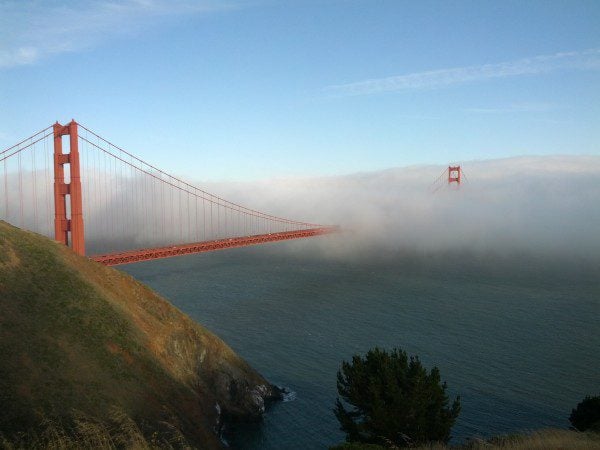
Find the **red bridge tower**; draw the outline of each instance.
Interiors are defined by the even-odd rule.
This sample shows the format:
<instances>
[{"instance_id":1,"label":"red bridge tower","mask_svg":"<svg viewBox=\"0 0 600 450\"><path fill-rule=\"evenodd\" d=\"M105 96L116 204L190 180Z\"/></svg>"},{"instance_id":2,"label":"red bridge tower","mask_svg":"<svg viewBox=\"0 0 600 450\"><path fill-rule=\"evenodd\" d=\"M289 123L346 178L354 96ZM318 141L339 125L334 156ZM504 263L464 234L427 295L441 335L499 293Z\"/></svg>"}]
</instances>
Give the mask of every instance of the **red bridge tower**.
<instances>
[{"instance_id":1,"label":"red bridge tower","mask_svg":"<svg viewBox=\"0 0 600 450\"><path fill-rule=\"evenodd\" d=\"M449 186L451 183L456 182L458 186L460 186L461 180L461 166L459 165L457 166L449 166L448 169L448 182Z\"/></svg>"},{"instance_id":2,"label":"red bridge tower","mask_svg":"<svg viewBox=\"0 0 600 450\"><path fill-rule=\"evenodd\" d=\"M69 246L69 233L71 238L71 245L74 252L81 255L85 255L84 231L82 204L82 196L78 144L78 124L73 120L68 124L63 126L57 122L53 125L54 137L54 192L55 214L55 240ZM62 138L65 134L69 136L69 153L63 153ZM65 165L69 165L69 182L65 183ZM71 214L67 218L67 212ZM67 197L69 202L67 207Z\"/></svg>"}]
</instances>

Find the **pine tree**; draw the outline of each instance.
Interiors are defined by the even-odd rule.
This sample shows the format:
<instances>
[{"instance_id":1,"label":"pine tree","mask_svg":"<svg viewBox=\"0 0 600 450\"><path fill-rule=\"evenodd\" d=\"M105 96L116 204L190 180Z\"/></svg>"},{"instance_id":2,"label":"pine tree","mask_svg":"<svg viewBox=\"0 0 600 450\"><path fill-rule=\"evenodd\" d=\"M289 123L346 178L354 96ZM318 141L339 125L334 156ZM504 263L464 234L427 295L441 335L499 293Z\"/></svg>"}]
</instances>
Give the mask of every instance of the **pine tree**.
<instances>
[{"instance_id":1,"label":"pine tree","mask_svg":"<svg viewBox=\"0 0 600 450\"><path fill-rule=\"evenodd\" d=\"M460 411L460 398L456 398L450 408L445 383L440 383L440 371L435 367L428 373L416 356L408 357L404 351L396 348L389 353L376 347L363 357L355 355L350 363L344 361L337 375L337 385L339 396L334 411L348 442L359 442L402 447L434 441L447 443L450 438L450 431Z\"/></svg>"},{"instance_id":2,"label":"pine tree","mask_svg":"<svg viewBox=\"0 0 600 450\"><path fill-rule=\"evenodd\" d=\"M590 397L592 396L587 396L578 404L576 408L572 410L569 420L574 428L580 431L592 430L600 432L600 396Z\"/></svg>"}]
</instances>

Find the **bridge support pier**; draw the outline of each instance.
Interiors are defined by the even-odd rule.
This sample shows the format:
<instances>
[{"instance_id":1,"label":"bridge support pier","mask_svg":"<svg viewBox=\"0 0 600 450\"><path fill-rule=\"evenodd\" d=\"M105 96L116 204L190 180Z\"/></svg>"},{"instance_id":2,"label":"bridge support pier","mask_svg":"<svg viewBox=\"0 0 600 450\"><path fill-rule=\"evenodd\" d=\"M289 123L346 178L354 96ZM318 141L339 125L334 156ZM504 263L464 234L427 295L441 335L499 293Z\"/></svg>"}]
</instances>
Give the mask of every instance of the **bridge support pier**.
<instances>
[{"instance_id":1,"label":"bridge support pier","mask_svg":"<svg viewBox=\"0 0 600 450\"><path fill-rule=\"evenodd\" d=\"M68 246L70 237L72 249L78 254L85 255L84 229L82 205L82 196L79 154L78 147L78 125L73 119L68 125L62 125L57 122L53 125L54 135L54 192L55 214L55 239ZM69 136L69 153L63 153L62 138L65 134ZM65 182L65 165L69 165L69 183Z\"/></svg>"}]
</instances>

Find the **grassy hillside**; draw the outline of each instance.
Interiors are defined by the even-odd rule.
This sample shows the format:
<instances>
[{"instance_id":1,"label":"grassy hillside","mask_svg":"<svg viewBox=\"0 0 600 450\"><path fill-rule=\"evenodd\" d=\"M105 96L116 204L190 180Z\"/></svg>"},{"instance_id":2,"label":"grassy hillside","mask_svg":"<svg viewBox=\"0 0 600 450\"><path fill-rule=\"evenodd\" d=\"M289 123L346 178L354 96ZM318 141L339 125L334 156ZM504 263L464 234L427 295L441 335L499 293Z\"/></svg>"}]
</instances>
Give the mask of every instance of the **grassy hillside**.
<instances>
[{"instance_id":1,"label":"grassy hillside","mask_svg":"<svg viewBox=\"0 0 600 450\"><path fill-rule=\"evenodd\" d=\"M0 222L0 431L6 442L60 430L82 430L82 424L104 430L107 440L127 428L150 441L174 441L184 439L196 446L210 448L220 446L216 434L223 419L258 418L264 409L264 400L277 397L276 389L271 386L218 338L197 324L152 291L129 276L74 254L67 248L47 239Z\"/></svg>"},{"instance_id":2,"label":"grassy hillside","mask_svg":"<svg viewBox=\"0 0 600 450\"><path fill-rule=\"evenodd\" d=\"M474 440L465 445L457 446L447 446L440 444L432 444L428 446L414 448L414 450L600 450L600 434L591 432L584 433L566 430L549 429L547 430L536 431L529 434L505 436L495 438L487 440ZM331 450L385 450L385 447L367 444L352 444L343 444L331 448Z\"/></svg>"}]
</instances>

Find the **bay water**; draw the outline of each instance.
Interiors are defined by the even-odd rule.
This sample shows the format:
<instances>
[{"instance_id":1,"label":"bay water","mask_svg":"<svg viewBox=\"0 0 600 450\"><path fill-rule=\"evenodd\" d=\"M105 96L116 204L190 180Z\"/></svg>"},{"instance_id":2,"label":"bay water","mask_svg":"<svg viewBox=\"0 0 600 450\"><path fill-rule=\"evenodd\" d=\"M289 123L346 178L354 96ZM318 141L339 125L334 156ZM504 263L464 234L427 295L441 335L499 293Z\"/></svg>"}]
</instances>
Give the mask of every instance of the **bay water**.
<instances>
[{"instance_id":1,"label":"bay water","mask_svg":"<svg viewBox=\"0 0 600 450\"><path fill-rule=\"evenodd\" d=\"M346 258L332 256L322 251L296 251L307 243L290 242L173 258L129 265L119 268L148 285L221 338L271 382L289 390L284 401L271 404L262 423L236 426L227 430L225 438L231 447L245 449L320 449L345 440L333 412L336 396L336 374L342 361L376 346L387 349L400 347L412 355L418 355L426 367L438 366L451 398L460 394L462 411L454 427L452 442L550 427L568 428L570 410L587 395L600 395L600 272L598 263L530 255L421 254L402 252L375 252Z\"/></svg>"}]
</instances>

